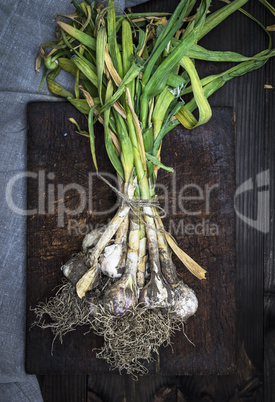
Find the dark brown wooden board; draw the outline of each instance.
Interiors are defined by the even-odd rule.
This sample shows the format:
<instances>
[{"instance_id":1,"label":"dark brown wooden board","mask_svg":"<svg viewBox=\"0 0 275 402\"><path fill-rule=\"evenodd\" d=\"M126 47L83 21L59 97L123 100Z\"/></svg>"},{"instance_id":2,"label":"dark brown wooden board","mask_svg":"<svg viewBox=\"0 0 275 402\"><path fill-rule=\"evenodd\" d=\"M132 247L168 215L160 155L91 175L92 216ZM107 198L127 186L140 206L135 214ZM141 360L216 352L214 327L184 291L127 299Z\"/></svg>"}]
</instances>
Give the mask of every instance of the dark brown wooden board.
<instances>
[{"instance_id":1,"label":"dark brown wooden board","mask_svg":"<svg viewBox=\"0 0 275 402\"><path fill-rule=\"evenodd\" d=\"M176 374L224 374L233 371L235 366L235 264L234 167L234 127L233 110L229 108L214 108L213 117L209 123L190 132L178 126L163 142L163 163L176 169L173 174L160 170L158 182L162 185L158 190L160 199L168 214L164 221L166 228L177 238L179 245L208 271L207 280L200 281L191 275L175 257L175 261L181 278L196 291L200 307L196 315L188 320L185 329L186 335L195 345L189 342L182 332L173 337L173 349L161 347L159 358L148 366L149 373ZM92 164L88 139L75 133L73 125L67 119L73 116L84 128L87 121L70 104L40 102L28 104L28 172L37 173L37 178L30 178L28 182L28 209L40 208L40 212L28 216L27 330L26 369L28 373L43 374L55 373L76 374L109 371L104 361L96 359L93 349L102 346L102 339L92 334L84 335L86 328L80 328L65 336L62 346L57 340L51 356L52 335L50 330L43 330L36 327L29 329L35 318L30 308L53 295L53 290L62 280L60 267L71 254L78 251L87 225L100 224L111 218L114 212L106 213L117 201L116 195L101 181L93 175L89 193L89 173L94 171ZM62 187L76 182L90 198L93 214L86 208L79 214L65 217L63 227L59 219L62 197ZM113 173L113 169L108 161L104 148L102 126L96 125L96 141L99 169L103 172ZM65 205L72 210L79 206L80 197L75 189L65 192ZM70 218L78 223L82 233L69 232ZM168 204L162 200L163 193L167 193ZM52 198L55 202L51 204L53 211L49 210L48 203ZM188 199L200 195L201 199ZM206 232L201 235L203 224ZM38 193L39 176L41 189Z\"/></svg>"}]
</instances>

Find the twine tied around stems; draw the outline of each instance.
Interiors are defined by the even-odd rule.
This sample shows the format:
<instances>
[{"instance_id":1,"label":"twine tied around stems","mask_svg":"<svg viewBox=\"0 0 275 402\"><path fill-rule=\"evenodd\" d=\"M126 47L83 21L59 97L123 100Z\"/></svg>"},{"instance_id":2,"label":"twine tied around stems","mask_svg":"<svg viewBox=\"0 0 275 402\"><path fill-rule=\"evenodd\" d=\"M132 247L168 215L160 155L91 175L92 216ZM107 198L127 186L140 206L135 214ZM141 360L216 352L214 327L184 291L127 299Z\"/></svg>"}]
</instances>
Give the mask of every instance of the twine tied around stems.
<instances>
[{"instance_id":1,"label":"twine tied around stems","mask_svg":"<svg viewBox=\"0 0 275 402\"><path fill-rule=\"evenodd\" d=\"M148 216L155 219L157 218L161 218L161 219L165 218L167 214L166 213L165 209L161 207L157 198L157 196L154 198L145 200L133 198L131 198L126 194L122 192L119 190L114 186L105 178L102 175L98 174L98 177L108 185L119 197L125 204L129 206L131 210L135 215L139 217L146 226L149 226L141 219L140 215L140 212L136 212L141 208L148 207L152 208L156 208L160 213L157 215L153 215L146 213L147 217ZM143 211L142 214L145 214Z\"/></svg>"},{"instance_id":2,"label":"twine tied around stems","mask_svg":"<svg viewBox=\"0 0 275 402\"><path fill-rule=\"evenodd\" d=\"M162 227L152 227L145 222L141 215L145 215L150 217L154 219L162 219L167 215L165 210L160 206L157 197L148 200L132 199L112 185L109 181L99 174L98 173L98 177L103 181L121 198L124 203L128 205L133 213L142 221L145 226L154 230L157 232L161 232L164 233L167 242L170 247L185 266L194 276L201 280L206 279L205 275L207 271L205 270L198 264L178 246L176 241L173 236ZM156 209L161 212L161 215L157 214L151 215L147 213L141 212L139 210L144 207L148 207Z\"/></svg>"}]
</instances>

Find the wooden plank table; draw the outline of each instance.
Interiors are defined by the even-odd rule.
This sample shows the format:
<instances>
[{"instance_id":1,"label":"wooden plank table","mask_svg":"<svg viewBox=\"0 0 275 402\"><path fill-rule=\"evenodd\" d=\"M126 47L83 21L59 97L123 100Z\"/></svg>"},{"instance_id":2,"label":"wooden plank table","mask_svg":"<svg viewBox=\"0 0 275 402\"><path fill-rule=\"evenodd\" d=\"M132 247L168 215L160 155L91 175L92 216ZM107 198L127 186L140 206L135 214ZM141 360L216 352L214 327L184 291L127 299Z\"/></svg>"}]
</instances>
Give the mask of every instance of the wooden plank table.
<instances>
[{"instance_id":1,"label":"wooden plank table","mask_svg":"<svg viewBox=\"0 0 275 402\"><path fill-rule=\"evenodd\" d=\"M133 401L137 400L148 401L166 400L181 401L231 401L244 400L263 401L263 326L267 335L266 344L265 400L271 402L274 395L273 375L274 371L274 322L270 321L274 314L274 293L275 286L273 265L274 247L274 203L270 205L270 231L266 234L257 231L241 220L237 219L236 238L237 331L238 341L236 349L237 359L237 369L234 374L218 376L213 375L173 376L154 375L142 378L136 383L127 376L99 373L91 376L81 375L54 375L38 376L45 401L53 402L98 401ZM250 178L255 182L257 174L269 169L271 183L274 182L274 169L273 156L275 152L273 135L275 123L274 104L274 90L263 89L265 84L274 85L275 73L274 60L270 60L263 68L245 76L231 81L210 98L210 105L233 107L236 112L236 183L237 187ZM205 47L214 50L232 50L249 55L255 54L266 47L266 37L259 27L240 13L236 13L200 42ZM255 185L253 190L242 195L240 209L242 213L255 219L257 207L257 189ZM178 1L152 0L135 8L135 11L173 11ZM250 1L244 8L261 20L265 26L274 24L273 18L259 2ZM202 63L198 63L201 76L219 72L229 67L228 63ZM218 0L213 0L211 10L222 5ZM270 196L274 201L274 186L270 190ZM263 300L265 304L265 315L263 318Z\"/></svg>"}]
</instances>

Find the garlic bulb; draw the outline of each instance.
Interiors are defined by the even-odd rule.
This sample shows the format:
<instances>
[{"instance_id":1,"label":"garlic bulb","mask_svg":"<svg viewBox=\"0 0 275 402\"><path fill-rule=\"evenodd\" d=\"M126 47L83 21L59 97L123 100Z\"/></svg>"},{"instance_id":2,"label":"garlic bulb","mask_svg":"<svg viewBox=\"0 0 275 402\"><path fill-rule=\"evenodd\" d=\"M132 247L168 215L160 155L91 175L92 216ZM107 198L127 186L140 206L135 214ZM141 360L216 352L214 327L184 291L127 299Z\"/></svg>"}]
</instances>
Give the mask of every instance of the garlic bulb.
<instances>
[{"instance_id":1,"label":"garlic bulb","mask_svg":"<svg viewBox=\"0 0 275 402\"><path fill-rule=\"evenodd\" d=\"M178 317L185 321L191 316L195 314L197 310L198 306L198 301L195 292L185 284L181 282L180 284L173 289L174 291L175 298L174 307L174 314Z\"/></svg>"},{"instance_id":2,"label":"garlic bulb","mask_svg":"<svg viewBox=\"0 0 275 402\"><path fill-rule=\"evenodd\" d=\"M104 248L104 257L102 261L101 262L101 269L102 273L112 278L120 278L122 273L118 271L119 262L120 262L122 254L122 248L121 244L113 244Z\"/></svg>"},{"instance_id":3,"label":"garlic bulb","mask_svg":"<svg viewBox=\"0 0 275 402\"><path fill-rule=\"evenodd\" d=\"M174 294L170 286L165 283L160 272L159 273L156 266L151 272L151 277L149 281L141 291L140 293L139 302L144 303L148 308L165 307L172 306L174 303Z\"/></svg>"},{"instance_id":4,"label":"garlic bulb","mask_svg":"<svg viewBox=\"0 0 275 402\"><path fill-rule=\"evenodd\" d=\"M90 248L95 245L104 231L105 230L105 226L103 226L103 227L95 229L85 235L82 242L82 250L85 252Z\"/></svg>"},{"instance_id":5,"label":"garlic bulb","mask_svg":"<svg viewBox=\"0 0 275 402\"><path fill-rule=\"evenodd\" d=\"M104 297L104 305L105 309L115 314L121 315L127 311L130 307L134 307L137 303L138 297L138 289L136 283L135 277L131 273L122 276L110 289L105 292Z\"/></svg>"},{"instance_id":6,"label":"garlic bulb","mask_svg":"<svg viewBox=\"0 0 275 402\"><path fill-rule=\"evenodd\" d=\"M79 253L70 258L61 268L62 271L65 277L74 285L76 284L81 277L85 274L88 269L83 253Z\"/></svg>"}]
</instances>

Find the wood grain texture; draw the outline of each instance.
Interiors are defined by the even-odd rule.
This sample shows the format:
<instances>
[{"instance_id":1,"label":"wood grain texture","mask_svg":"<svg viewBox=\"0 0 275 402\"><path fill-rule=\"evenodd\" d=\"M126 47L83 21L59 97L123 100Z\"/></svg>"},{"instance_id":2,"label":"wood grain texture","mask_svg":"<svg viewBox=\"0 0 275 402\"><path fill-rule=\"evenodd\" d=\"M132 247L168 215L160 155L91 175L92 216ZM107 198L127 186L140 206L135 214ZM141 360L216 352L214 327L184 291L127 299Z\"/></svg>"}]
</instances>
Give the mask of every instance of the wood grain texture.
<instances>
[{"instance_id":1,"label":"wood grain texture","mask_svg":"<svg viewBox=\"0 0 275 402\"><path fill-rule=\"evenodd\" d=\"M162 347L157 362L148 365L149 373L176 374L224 374L233 370L235 366L235 223L233 202L235 189L234 176L234 125L232 108L214 108L211 122L190 132L179 126L163 140L163 163L174 168L174 174L159 172L158 191L167 215L164 225L178 241L179 245L207 270L207 280L200 281L191 275L176 257L175 260L180 277L195 290L199 301L199 308L195 316L188 321L185 327L186 335L194 342L195 346L180 332L173 337L173 349ZM30 180L28 186L28 210L32 209L45 207L45 212L28 216L28 276L27 299L29 307L53 295L53 289L61 283L60 267L72 253L78 251L83 237L82 227L90 224L94 226L108 220L114 213L105 213L116 201L111 189L97 178L93 178L89 186L89 175L92 171L89 140L75 133L74 128L68 120L72 116L83 126L85 119L71 105L39 102L28 105L29 142L28 151L28 170L45 180L38 194L39 180ZM101 360L96 359L93 349L102 347L102 339L92 334L83 335L88 328L80 328L64 337L63 344L55 341L52 357L50 353L53 337L50 331L34 327L27 334L27 349L26 366L28 372L37 374L56 373L77 374L108 371L107 365ZM96 133L99 171L113 173L113 169L107 161L104 145L100 140L104 134L101 126L97 126ZM89 213L89 200L78 214L72 215L81 203L80 190L88 196L92 189L93 212ZM55 190L55 213L49 213L53 207L49 203L49 190ZM27 328L35 321L34 313L28 309L27 318ZM59 191L72 183L78 184L77 190ZM82 229L77 231L71 229L71 219ZM61 211L63 196L66 209L70 208L69 214ZM104 216L97 216L96 212L101 212Z\"/></svg>"},{"instance_id":2,"label":"wood grain texture","mask_svg":"<svg viewBox=\"0 0 275 402\"><path fill-rule=\"evenodd\" d=\"M266 91L265 96L264 103L265 135L263 155L265 168L270 170L270 184L269 188L270 196L269 198L270 202L269 214L270 230L264 241L264 253L263 257L264 273L264 374L265 372L264 385L265 391L264 393L266 402L271 402L274 400L275 390L274 380L275 372L275 262L275 200L275 165L274 161L275 149L275 116L274 112L275 98L275 88ZM265 65L265 83L275 87L275 62ZM265 23L268 25L274 24L274 17L268 16Z\"/></svg>"},{"instance_id":3,"label":"wood grain texture","mask_svg":"<svg viewBox=\"0 0 275 402\"><path fill-rule=\"evenodd\" d=\"M173 346L173 353L169 353L166 348L161 348L160 361L160 373L167 375L188 373L196 374L225 373L234 370L235 338L235 222L233 201L235 189L234 146L234 127L232 109L214 108L212 121L203 126L191 131L185 130L178 126L163 144L163 163L174 168L172 178L167 172L161 171L158 178L160 183L165 183L169 190L168 215L163 224L177 240L180 247L203 266L207 271L207 281L199 281L191 275L175 257L177 269L184 281L192 287L197 294L200 305L195 317L185 325L186 336L194 342L195 347L180 334L176 334ZM233 353L230 357L226 355L230 349ZM177 177L174 184L173 176Z\"/></svg>"},{"instance_id":4,"label":"wood grain texture","mask_svg":"<svg viewBox=\"0 0 275 402\"><path fill-rule=\"evenodd\" d=\"M266 136L264 99L265 67L245 76L229 82L209 100L212 106L219 105L233 106L236 111L236 183L237 187L251 178L254 184L253 190L244 193L238 199L238 209L244 215L252 219L257 219L257 194L256 175L266 169L265 154L265 144ZM262 306L263 294L263 255L265 235L246 224L243 220L237 218L236 238L237 266L238 320L239 324L238 333L245 343L247 352L256 366L262 369L263 360L263 310ZM207 39L201 41L202 45L214 50L221 49L234 50L242 54L249 55L255 54L266 46L266 37L259 27L240 13L237 14L224 21L223 27L218 27L210 33ZM264 20L265 10L258 4L249 4L248 8L262 21ZM219 65L217 63L209 63L208 68L211 73L217 73L231 64ZM205 72L205 65L201 62L201 69ZM226 36L221 32L226 32Z\"/></svg>"},{"instance_id":5,"label":"wood grain texture","mask_svg":"<svg viewBox=\"0 0 275 402\"><path fill-rule=\"evenodd\" d=\"M274 317L275 313L274 296L275 281L274 274L274 185L270 185L270 192L270 216L270 232L266 234L258 233L237 218L236 242L237 256L237 323L239 342L236 350L238 357L237 370L235 374L223 376L151 376L140 379L138 387L133 385L130 379L111 375L90 375L88 386L90 393L96 394L104 401L115 401L119 395L124 395L123 400L130 401L134 400L151 401L160 388L177 386L186 401L239 401L272 402L274 398L275 355L274 350ZM274 165L275 143L274 138L275 116L274 112L275 96L275 89L265 90L263 85L267 84L275 86L275 60L270 60L262 69L229 82L210 98L210 105L234 107L236 113L236 180L237 186L251 177L253 181L259 172L270 169L270 183L274 183ZM206 47L215 50L233 50L245 54L252 54L267 46L266 36L258 26L240 13L236 13L200 42ZM254 219L256 218L257 204L257 187L241 198L239 207L242 213ZM274 24L274 17L257 1L251 1L243 7L261 20L265 26ZM164 10L173 11L177 4L177 0L152 0L135 8L136 11ZM209 63L197 62L201 76L217 72L228 67L228 64ZM266 336L265 347L265 395L261 385L263 381L263 322ZM42 389L45 397L61 387L56 382L49 383L48 389ZM220 1L214 0L211 6L211 11L222 5ZM263 321L263 299L265 310L265 321ZM75 401L81 400L81 393ZM126 380L132 385L126 386Z\"/></svg>"},{"instance_id":6,"label":"wood grain texture","mask_svg":"<svg viewBox=\"0 0 275 402\"><path fill-rule=\"evenodd\" d=\"M87 380L86 376L68 375L49 375L45 376L38 376L40 386L42 393L44 402L59 402L61 401L72 402L76 401L81 402L86 402L87 388Z\"/></svg>"}]
</instances>

